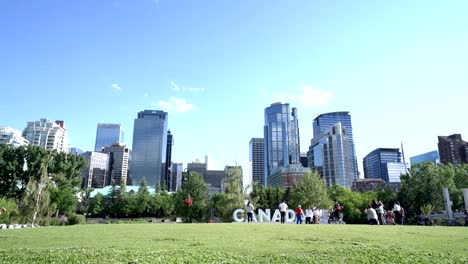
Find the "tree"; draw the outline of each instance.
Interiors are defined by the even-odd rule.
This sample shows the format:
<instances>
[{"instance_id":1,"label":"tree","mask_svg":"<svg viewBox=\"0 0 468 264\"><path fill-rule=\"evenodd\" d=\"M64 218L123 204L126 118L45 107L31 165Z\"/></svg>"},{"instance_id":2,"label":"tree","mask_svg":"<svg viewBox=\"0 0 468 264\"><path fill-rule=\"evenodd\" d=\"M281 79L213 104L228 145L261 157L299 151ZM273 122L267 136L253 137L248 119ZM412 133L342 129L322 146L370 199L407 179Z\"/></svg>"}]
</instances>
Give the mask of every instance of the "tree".
<instances>
[{"instance_id":1,"label":"tree","mask_svg":"<svg viewBox=\"0 0 468 264\"><path fill-rule=\"evenodd\" d=\"M191 222L194 220L199 221L203 221L208 214L207 202L208 192L208 188L201 175L195 172L190 172L189 180L185 181L183 186L179 189L175 195L175 200L174 208L177 216L180 216L184 218L186 222ZM188 206L182 202L187 198L189 194L193 202L191 206Z\"/></svg>"},{"instance_id":2,"label":"tree","mask_svg":"<svg viewBox=\"0 0 468 264\"><path fill-rule=\"evenodd\" d=\"M374 198L375 200L377 195L373 192L364 193L354 192L344 187L338 185L334 185L329 188L329 196L333 201L337 201L343 208L344 222L351 224L362 224L366 223L367 219L364 213L364 211Z\"/></svg>"},{"instance_id":3,"label":"tree","mask_svg":"<svg viewBox=\"0 0 468 264\"><path fill-rule=\"evenodd\" d=\"M92 215L99 215L103 212L104 208L104 195L100 194L102 193L97 193L92 200L89 207L88 213Z\"/></svg>"},{"instance_id":4,"label":"tree","mask_svg":"<svg viewBox=\"0 0 468 264\"><path fill-rule=\"evenodd\" d=\"M416 164L410 169L409 173L401 176L401 187L398 198L405 210L406 218L413 221L417 221L420 217L417 217L421 212L420 208L427 204L431 204L434 208L435 211L443 211L445 207L442 192L442 188L444 187L448 188L450 194L456 194L457 190L454 182L455 172L453 165L438 165L427 162L422 164Z\"/></svg>"},{"instance_id":5,"label":"tree","mask_svg":"<svg viewBox=\"0 0 468 264\"><path fill-rule=\"evenodd\" d=\"M141 214L146 214L149 212L151 196L148 190L147 184L145 179L144 177L141 181L139 189L136 195L136 201L135 205L134 212L135 213L141 217L143 215Z\"/></svg>"},{"instance_id":6,"label":"tree","mask_svg":"<svg viewBox=\"0 0 468 264\"><path fill-rule=\"evenodd\" d=\"M10 224L16 221L18 216L18 210L16 202L13 199L9 198L2 197L1 199L0 197L0 209L3 211L0 215L0 223L9 224Z\"/></svg>"},{"instance_id":7,"label":"tree","mask_svg":"<svg viewBox=\"0 0 468 264\"><path fill-rule=\"evenodd\" d=\"M277 208L281 201L284 196L284 192L285 192L283 188L279 186L267 186L259 189L259 193L258 200L256 207L256 208L269 209L275 210Z\"/></svg>"},{"instance_id":8,"label":"tree","mask_svg":"<svg viewBox=\"0 0 468 264\"><path fill-rule=\"evenodd\" d=\"M320 177L319 173L315 172L308 172L303 176L299 182L293 185L291 196L291 205L295 206L300 205L305 208L310 207L327 208L331 204L324 181Z\"/></svg>"},{"instance_id":9,"label":"tree","mask_svg":"<svg viewBox=\"0 0 468 264\"><path fill-rule=\"evenodd\" d=\"M55 206L51 205L50 198L51 189L52 185L49 177L48 168L51 157L49 156L42 160L41 167L41 176L38 181L35 177L31 177L26 187L25 195L23 196L20 211L22 218L22 222L29 222L33 225L38 222L42 225L47 225L50 219L50 217L55 210Z\"/></svg>"},{"instance_id":10,"label":"tree","mask_svg":"<svg viewBox=\"0 0 468 264\"><path fill-rule=\"evenodd\" d=\"M219 216L226 221L232 218L232 213L235 209L244 207L244 198L242 184L242 173L239 167L226 168L225 188L224 193L225 194L217 198L222 198L217 202L216 209Z\"/></svg>"}]
</instances>

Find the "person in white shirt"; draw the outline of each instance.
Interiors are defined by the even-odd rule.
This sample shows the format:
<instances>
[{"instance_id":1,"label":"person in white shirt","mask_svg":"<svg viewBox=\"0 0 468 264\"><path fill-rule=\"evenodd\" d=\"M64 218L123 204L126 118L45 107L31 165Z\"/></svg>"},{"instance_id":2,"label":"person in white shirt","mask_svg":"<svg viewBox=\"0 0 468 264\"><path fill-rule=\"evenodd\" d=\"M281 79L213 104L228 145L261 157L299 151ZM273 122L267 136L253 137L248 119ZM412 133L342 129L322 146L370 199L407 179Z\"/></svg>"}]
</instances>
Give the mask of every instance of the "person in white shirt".
<instances>
[{"instance_id":1,"label":"person in white shirt","mask_svg":"<svg viewBox=\"0 0 468 264\"><path fill-rule=\"evenodd\" d=\"M312 214L313 214L311 209L309 208L307 208L305 212L305 224L311 224L311 222Z\"/></svg>"},{"instance_id":2,"label":"person in white shirt","mask_svg":"<svg viewBox=\"0 0 468 264\"><path fill-rule=\"evenodd\" d=\"M313 223L315 224L319 224L320 222L319 223L320 215L320 210L319 212L318 208L314 207L313 210Z\"/></svg>"},{"instance_id":3,"label":"person in white shirt","mask_svg":"<svg viewBox=\"0 0 468 264\"><path fill-rule=\"evenodd\" d=\"M378 219L376 211L371 205L369 205L366 214L367 212L367 219L369 224L372 225L377 225L379 224L377 220Z\"/></svg>"},{"instance_id":4,"label":"person in white shirt","mask_svg":"<svg viewBox=\"0 0 468 264\"><path fill-rule=\"evenodd\" d=\"M401 222L401 209L400 205L398 201L395 201L393 208L394 215L395 219L395 223L400 224Z\"/></svg>"},{"instance_id":5,"label":"person in white shirt","mask_svg":"<svg viewBox=\"0 0 468 264\"><path fill-rule=\"evenodd\" d=\"M253 222L253 213L255 209L255 208L251 203L249 200L246 206L247 215L247 219L248 223L251 222Z\"/></svg>"},{"instance_id":6,"label":"person in white shirt","mask_svg":"<svg viewBox=\"0 0 468 264\"><path fill-rule=\"evenodd\" d=\"M288 208L288 206L284 200L282 200L282 201L279 205L280 212L281 216L281 223L284 224L285 222L285 218Z\"/></svg>"}]
</instances>

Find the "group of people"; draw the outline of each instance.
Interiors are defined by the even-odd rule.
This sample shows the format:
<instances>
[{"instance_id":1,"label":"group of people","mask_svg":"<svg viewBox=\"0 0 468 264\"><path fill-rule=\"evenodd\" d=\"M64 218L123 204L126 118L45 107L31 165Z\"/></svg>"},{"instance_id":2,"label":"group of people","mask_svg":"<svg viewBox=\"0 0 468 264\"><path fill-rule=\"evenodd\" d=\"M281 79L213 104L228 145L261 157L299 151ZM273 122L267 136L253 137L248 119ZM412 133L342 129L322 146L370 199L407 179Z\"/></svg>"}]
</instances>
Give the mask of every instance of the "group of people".
<instances>
[{"instance_id":1,"label":"group of people","mask_svg":"<svg viewBox=\"0 0 468 264\"><path fill-rule=\"evenodd\" d=\"M373 225L403 225L404 223L405 211L403 207L401 207L398 201L395 201L392 210L385 210L382 202L380 201L373 200L371 204L369 204L366 210L368 224Z\"/></svg>"},{"instance_id":2,"label":"group of people","mask_svg":"<svg viewBox=\"0 0 468 264\"><path fill-rule=\"evenodd\" d=\"M310 207L305 210L305 214L300 204L295 210L296 216L296 224L302 224L305 217L305 224L319 224L320 216L320 210L316 207L310 208ZM278 207L280 211L280 223L283 224L286 222L286 215L289 208L285 200L282 200ZM249 200L246 206L247 220L249 223L253 221L253 215L255 208Z\"/></svg>"},{"instance_id":3,"label":"group of people","mask_svg":"<svg viewBox=\"0 0 468 264\"><path fill-rule=\"evenodd\" d=\"M305 224L319 224L320 216L320 212L317 207L313 207L312 210L309 206L305 211L305 214L304 212L300 205L299 204L295 211L296 215L296 224L302 224L304 217L305 219ZM281 203L285 203L284 201ZM284 223L284 221L281 222Z\"/></svg>"}]
</instances>

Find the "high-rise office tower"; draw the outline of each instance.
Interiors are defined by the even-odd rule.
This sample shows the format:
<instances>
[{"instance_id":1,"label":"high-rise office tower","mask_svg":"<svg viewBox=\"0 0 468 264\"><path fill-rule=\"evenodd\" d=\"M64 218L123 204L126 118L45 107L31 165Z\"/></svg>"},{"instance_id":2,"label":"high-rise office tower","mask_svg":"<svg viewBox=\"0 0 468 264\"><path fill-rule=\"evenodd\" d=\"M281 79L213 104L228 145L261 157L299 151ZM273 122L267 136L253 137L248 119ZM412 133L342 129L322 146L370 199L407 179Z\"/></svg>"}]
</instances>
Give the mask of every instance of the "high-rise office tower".
<instances>
[{"instance_id":1,"label":"high-rise office tower","mask_svg":"<svg viewBox=\"0 0 468 264\"><path fill-rule=\"evenodd\" d=\"M264 168L265 170L264 161L264 138L252 138L249 143L249 171L250 175L249 182L256 183L260 186L265 186L265 177Z\"/></svg>"},{"instance_id":2,"label":"high-rise office tower","mask_svg":"<svg viewBox=\"0 0 468 264\"><path fill-rule=\"evenodd\" d=\"M69 153L69 142L68 135L64 121L53 121L42 118L38 121L28 122L27 125L22 134L25 139L29 141L31 145L35 145L40 146L50 151L55 150L62 152Z\"/></svg>"},{"instance_id":3,"label":"high-rise office tower","mask_svg":"<svg viewBox=\"0 0 468 264\"><path fill-rule=\"evenodd\" d=\"M108 175L106 185L110 185L114 179L115 185L126 185L129 159L129 149L125 145L121 145L117 143L115 143L110 146L104 147L101 151L109 155L109 160Z\"/></svg>"},{"instance_id":4,"label":"high-rise office tower","mask_svg":"<svg viewBox=\"0 0 468 264\"><path fill-rule=\"evenodd\" d=\"M107 173L109 157L108 154L99 152L88 151L80 155L82 157L87 161L87 166L83 169L82 173L83 175L82 188L101 188L105 187L108 178Z\"/></svg>"},{"instance_id":5,"label":"high-rise office tower","mask_svg":"<svg viewBox=\"0 0 468 264\"><path fill-rule=\"evenodd\" d=\"M264 115L265 122L264 129L264 143L265 177L265 185L268 185L267 178L274 170L280 167L287 167L291 164L300 164L300 151L299 128L296 108L290 108L289 104L274 103L269 107L265 108Z\"/></svg>"},{"instance_id":6,"label":"high-rise office tower","mask_svg":"<svg viewBox=\"0 0 468 264\"><path fill-rule=\"evenodd\" d=\"M381 179L387 182L400 182L400 175L406 173L406 167L402 160L402 154L398 148L378 148L367 155L363 160L363 166L364 174L365 178L372 179Z\"/></svg>"},{"instance_id":7,"label":"high-rise office tower","mask_svg":"<svg viewBox=\"0 0 468 264\"><path fill-rule=\"evenodd\" d=\"M164 179L166 186L166 190L170 190L171 188L172 168L172 147L174 142L173 141L173 136L170 130L167 133L167 138L166 155L166 159L164 165Z\"/></svg>"},{"instance_id":8,"label":"high-rise office tower","mask_svg":"<svg viewBox=\"0 0 468 264\"><path fill-rule=\"evenodd\" d=\"M351 138L348 135L345 127L343 127L339 122L334 125L326 132L314 137L311 141L311 145L307 154L308 156L308 166L313 170L317 170L321 175L327 186L328 187L335 184L350 188L355 177L354 165L352 151L353 151Z\"/></svg>"},{"instance_id":9,"label":"high-rise office tower","mask_svg":"<svg viewBox=\"0 0 468 264\"><path fill-rule=\"evenodd\" d=\"M174 162L173 164L172 162L171 179L171 185L168 191L174 192L178 191L181 186L182 182L183 163L178 163Z\"/></svg>"},{"instance_id":10,"label":"high-rise office tower","mask_svg":"<svg viewBox=\"0 0 468 264\"><path fill-rule=\"evenodd\" d=\"M325 113L318 116L313 120L313 137L316 138L321 134L330 130L330 128L336 124L336 123L340 122L342 127L345 128L347 137L351 140L352 148L352 157L353 161L354 178L357 179L358 177L358 170L354 139L353 136L353 132L351 119L351 115L347 112L332 112L330 113Z\"/></svg>"},{"instance_id":11,"label":"high-rise office tower","mask_svg":"<svg viewBox=\"0 0 468 264\"><path fill-rule=\"evenodd\" d=\"M124 140L124 132L123 128L121 124L102 123L98 123L97 126L96 138L95 145L95 151L100 151L103 149L102 148L110 146L116 143L117 144L123 144Z\"/></svg>"},{"instance_id":12,"label":"high-rise office tower","mask_svg":"<svg viewBox=\"0 0 468 264\"><path fill-rule=\"evenodd\" d=\"M468 142L462 140L461 134L455 134L448 136L438 136L438 146L440 157L441 163L446 164L451 163L453 164L468 163Z\"/></svg>"},{"instance_id":13,"label":"high-rise office tower","mask_svg":"<svg viewBox=\"0 0 468 264\"><path fill-rule=\"evenodd\" d=\"M164 164L166 159L168 115L166 112L158 110L145 110L138 113L138 115L134 122L133 145L131 163L132 185L139 185L142 179L145 178L149 186L156 186L157 184L161 184L164 176Z\"/></svg>"},{"instance_id":14,"label":"high-rise office tower","mask_svg":"<svg viewBox=\"0 0 468 264\"><path fill-rule=\"evenodd\" d=\"M0 126L0 144L6 144L15 147L23 146L27 146L30 142L24 138L19 130L14 129L10 127Z\"/></svg>"}]
</instances>

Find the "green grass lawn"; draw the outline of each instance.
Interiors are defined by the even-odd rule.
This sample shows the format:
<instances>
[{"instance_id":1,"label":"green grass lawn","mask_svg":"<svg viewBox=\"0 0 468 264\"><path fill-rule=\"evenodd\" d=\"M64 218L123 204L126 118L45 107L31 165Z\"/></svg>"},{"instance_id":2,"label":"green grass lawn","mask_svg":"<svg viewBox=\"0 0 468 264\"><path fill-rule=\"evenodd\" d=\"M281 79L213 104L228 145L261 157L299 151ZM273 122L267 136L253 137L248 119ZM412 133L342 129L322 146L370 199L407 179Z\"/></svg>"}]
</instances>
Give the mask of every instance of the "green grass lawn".
<instances>
[{"instance_id":1,"label":"green grass lawn","mask_svg":"<svg viewBox=\"0 0 468 264\"><path fill-rule=\"evenodd\" d=\"M335 225L290 225L268 224L118 224L100 225L96 224L62 227L51 227L32 229L0 230L0 263L299 263L464 263L468 263L468 228L462 227L383 226Z\"/></svg>"}]
</instances>

